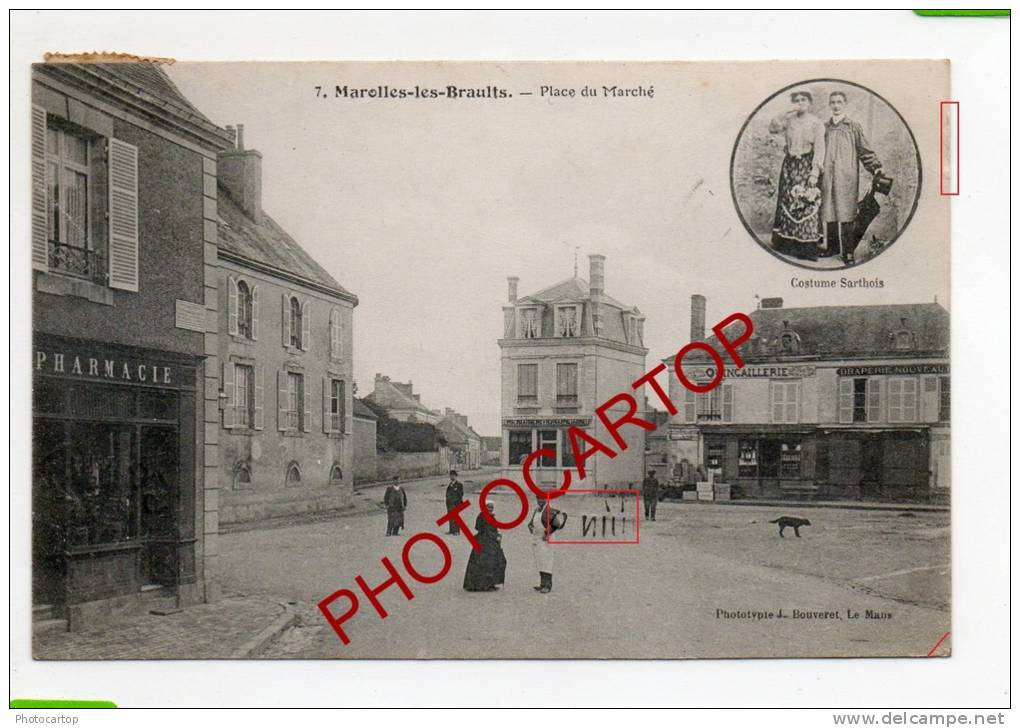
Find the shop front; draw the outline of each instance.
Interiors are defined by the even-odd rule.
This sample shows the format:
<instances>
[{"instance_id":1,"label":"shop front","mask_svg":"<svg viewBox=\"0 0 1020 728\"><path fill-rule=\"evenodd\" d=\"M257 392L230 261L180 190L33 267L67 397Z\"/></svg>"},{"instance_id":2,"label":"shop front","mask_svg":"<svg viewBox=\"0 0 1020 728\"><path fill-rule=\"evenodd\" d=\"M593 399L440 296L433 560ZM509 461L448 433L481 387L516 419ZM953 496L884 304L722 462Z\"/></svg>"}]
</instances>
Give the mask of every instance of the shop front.
<instances>
[{"instance_id":1,"label":"shop front","mask_svg":"<svg viewBox=\"0 0 1020 728\"><path fill-rule=\"evenodd\" d=\"M552 455L546 454L537 459L530 469L536 483L543 488L558 488L563 480L562 472L566 469L575 469L575 462L566 431L573 425L591 434L592 417L577 417L552 417L540 418L522 417L504 418L503 425L505 441L503 450L508 454L505 466L505 476L520 483L521 467L532 452L541 449L552 451ZM576 482L576 470L573 476Z\"/></svg>"},{"instance_id":2,"label":"shop front","mask_svg":"<svg viewBox=\"0 0 1020 728\"><path fill-rule=\"evenodd\" d=\"M716 479L732 485L734 498L810 496L818 492L817 451L814 428L787 426L774 426L767 430L739 426L722 430L705 428L703 436L703 461L706 468L716 473Z\"/></svg>"},{"instance_id":3,"label":"shop front","mask_svg":"<svg viewBox=\"0 0 1020 728\"><path fill-rule=\"evenodd\" d=\"M196 379L200 360L182 355L37 335L33 349L33 604L50 606L66 614L69 607L113 600L127 606L140 595L174 596L181 585L196 581Z\"/></svg>"}]
</instances>

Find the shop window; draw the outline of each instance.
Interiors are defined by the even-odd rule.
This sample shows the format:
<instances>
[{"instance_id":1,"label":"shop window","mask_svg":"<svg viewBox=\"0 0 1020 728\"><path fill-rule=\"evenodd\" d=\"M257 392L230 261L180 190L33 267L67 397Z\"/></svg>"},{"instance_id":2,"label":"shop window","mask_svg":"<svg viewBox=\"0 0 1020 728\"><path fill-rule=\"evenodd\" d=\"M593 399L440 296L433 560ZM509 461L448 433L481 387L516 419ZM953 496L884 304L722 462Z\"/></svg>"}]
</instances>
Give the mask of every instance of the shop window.
<instances>
[{"instance_id":1,"label":"shop window","mask_svg":"<svg viewBox=\"0 0 1020 728\"><path fill-rule=\"evenodd\" d=\"M577 400L578 384L578 365L575 363L558 363L556 366L557 384L557 405L571 405L576 404Z\"/></svg>"},{"instance_id":2,"label":"shop window","mask_svg":"<svg viewBox=\"0 0 1020 728\"><path fill-rule=\"evenodd\" d=\"M950 389L950 376L940 376L938 380L939 402L939 421L950 421L951 394Z\"/></svg>"},{"instance_id":3,"label":"shop window","mask_svg":"<svg viewBox=\"0 0 1020 728\"><path fill-rule=\"evenodd\" d=\"M152 389L146 389L138 392L138 417L145 419L168 421L176 421L178 417L178 397L176 392Z\"/></svg>"},{"instance_id":4,"label":"shop window","mask_svg":"<svg viewBox=\"0 0 1020 728\"><path fill-rule=\"evenodd\" d=\"M801 443L783 442L780 447L780 476L784 478L799 478L801 474Z\"/></svg>"},{"instance_id":5,"label":"shop window","mask_svg":"<svg viewBox=\"0 0 1020 728\"><path fill-rule=\"evenodd\" d=\"M562 467L568 468L572 468L576 467L576 462L573 454L573 450L570 446L567 429L561 429L559 437L562 444L561 461Z\"/></svg>"},{"instance_id":6,"label":"shop window","mask_svg":"<svg viewBox=\"0 0 1020 728\"><path fill-rule=\"evenodd\" d=\"M533 308L524 308L519 310L519 338L538 338L540 335L540 323L537 309Z\"/></svg>"},{"instance_id":7,"label":"shop window","mask_svg":"<svg viewBox=\"0 0 1020 728\"><path fill-rule=\"evenodd\" d=\"M518 364L518 402L524 404L537 404L538 394L538 364Z\"/></svg>"},{"instance_id":8,"label":"shop window","mask_svg":"<svg viewBox=\"0 0 1020 728\"><path fill-rule=\"evenodd\" d=\"M235 465L233 476L233 488L237 490L250 489L252 482L250 466L246 462L242 461Z\"/></svg>"},{"instance_id":9,"label":"shop window","mask_svg":"<svg viewBox=\"0 0 1020 728\"><path fill-rule=\"evenodd\" d=\"M508 465L521 465L532 451L532 431L526 430L524 431L509 431L509 445L508 450L509 454Z\"/></svg>"},{"instance_id":10,"label":"shop window","mask_svg":"<svg viewBox=\"0 0 1020 728\"><path fill-rule=\"evenodd\" d=\"M756 441L739 441L738 467L738 477L749 478L757 477L758 473L758 450Z\"/></svg>"},{"instance_id":11,"label":"shop window","mask_svg":"<svg viewBox=\"0 0 1020 728\"><path fill-rule=\"evenodd\" d=\"M579 336L579 319L577 306L559 306L555 308L556 322L557 337L575 337Z\"/></svg>"},{"instance_id":12,"label":"shop window","mask_svg":"<svg viewBox=\"0 0 1020 728\"><path fill-rule=\"evenodd\" d=\"M771 381L771 402L772 422L780 424L798 423L799 419L799 403L800 381Z\"/></svg>"},{"instance_id":13,"label":"shop window","mask_svg":"<svg viewBox=\"0 0 1020 728\"><path fill-rule=\"evenodd\" d=\"M330 471L329 481L331 485L342 485L343 477L342 469L339 464L334 463Z\"/></svg>"},{"instance_id":14,"label":"shop window","mask_svg":"<svg viewBox=\"0 0 1020 728\"><path fill-rule=\"evenodd\" d=\"M708 469L719 470L723 469L723 464L725 457L725 445L721 443L708 444L706 448L706 464Z\"/></svg>"},{"instance_id":15,"label":"shop window","mask_svg":"<svg viewBox=\"0 0 1020 728\"><path fill-rule=\"evenodd\" d=\"M917 418L917 377L890 377L888 381L888 405L889 421L895 423L915 422Z\"/></svg>"},{"instance_id":16,"label":"shop window","mask_svg":"<svg viewBox=\"0 0 1020 728\"><path fill-rule=\"evenodd\" d=\"M288 486L297 486L301 484L301 473L298 464L295 462L291 462L288 466L286 474L285 485Z\"/></svg>"},{"instance_id":17,"label":"shop window","mask_svg":"<svg viewBox=\"0 0 1020 728\"><path fill-rule=\"evenodd\" d=\"M552 451L552 455L543 455L540 460L541 467L557 467L558 435L556 430L539 431L539 448Z\"/></svg>"}]
</instances>

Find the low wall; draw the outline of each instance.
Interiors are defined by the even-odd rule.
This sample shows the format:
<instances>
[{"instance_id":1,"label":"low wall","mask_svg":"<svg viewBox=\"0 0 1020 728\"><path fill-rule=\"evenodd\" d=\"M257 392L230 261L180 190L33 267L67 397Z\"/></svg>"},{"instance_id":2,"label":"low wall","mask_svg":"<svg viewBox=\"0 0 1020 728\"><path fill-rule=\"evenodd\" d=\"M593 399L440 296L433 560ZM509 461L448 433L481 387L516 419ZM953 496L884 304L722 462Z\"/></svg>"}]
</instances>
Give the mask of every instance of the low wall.
<instances>
[{"instance_id":1,"label":"low wall","mask_svg":"<svg viewBox=\"0 0 1020 728\"><path fill-rule=\"evenodd\" d=\"M413 478L447 474L450 468L450 460L448 448L442 448L438 451L410 453L378 452L376 459L377 480L390 480L395 477L406 478Z\"/></svg>"}]
</instances>

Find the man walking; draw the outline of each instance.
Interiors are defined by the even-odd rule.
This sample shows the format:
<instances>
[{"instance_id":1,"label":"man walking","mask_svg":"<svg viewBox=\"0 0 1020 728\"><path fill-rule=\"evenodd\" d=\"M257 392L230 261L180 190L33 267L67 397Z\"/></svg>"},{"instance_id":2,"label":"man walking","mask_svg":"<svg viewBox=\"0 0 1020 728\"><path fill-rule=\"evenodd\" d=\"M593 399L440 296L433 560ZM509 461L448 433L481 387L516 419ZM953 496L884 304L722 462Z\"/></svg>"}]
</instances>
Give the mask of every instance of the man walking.
<instances>
[{"instance_id":1,"label":"man walking","mask_svg":"<svg viewBox=\"0 0 1020 728\"><path fill-rule=\"evenodd\" d=\"M451 469L449 473L450 480L446 487L445 498L446 509L448 514L463 502L464 490L463 484L457 479L458 474L456 470ZM460 529L456 519L451 518L449 521L449 527L448 534L453 535L460 535Z\"/></svg>"},{"instance_id":2,"label":"man walking","mask_svg":"<svg viewBox=\"0 0 1020 728\"><path fill-rule=\"evenodd\" d=\"M384 493L383 503L387 510L387 529L386 536L398 536L400 529L404 527L404 514L407 504L407 498L406 493L399 483L399 477L395 477Z\"/></svg>"},{"instance_id":3,"label":"man walking","mask_svg":"<svg viewBox=\"0 0 1020 728\"><path fill-rule=\"evenodd\" d=\"M822 197L821 214L825 227L825 257L841 255L845 263L852 264L854 251L857 241L853 233L858 204L860 166L874 176L881 171L882 165L869 143L859 122L846 117L847 95L841 91L834 91L829 96L829 106L832 116L825 126L825 151L821 182Z\"/></svg>"},{"instance_id":4,"label":"man walking","mask_svg":"<svg viewBox=\"0 0 1020 728\"><path fill-rule=\"evenodd\" d=\"M657 504L659 499L659 481L655 478L655 469L650 469L647 476L642 483L642 497L644 501L645 520L655 521Z\"/></svg>"}]
</instances>

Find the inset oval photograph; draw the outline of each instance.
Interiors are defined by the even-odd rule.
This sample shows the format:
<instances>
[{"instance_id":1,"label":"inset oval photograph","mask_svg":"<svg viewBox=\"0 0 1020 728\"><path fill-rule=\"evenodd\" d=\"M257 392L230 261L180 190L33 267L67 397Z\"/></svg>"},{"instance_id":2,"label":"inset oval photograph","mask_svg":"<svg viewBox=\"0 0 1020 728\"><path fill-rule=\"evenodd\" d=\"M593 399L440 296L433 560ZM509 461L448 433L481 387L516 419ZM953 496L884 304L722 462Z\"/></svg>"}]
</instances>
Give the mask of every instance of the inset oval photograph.
<instances>
[{"instance_id":1,"label":"inset oval photograph","mask_svg":"<svg viewBox=\"0 0 1020 728\"><path fill-rule=\"evenodd\" d=\"M922 177L919 151L914 136L903 118L888 101L863 86L845 80L813 79L778 90L754 110L738 134L731 160L731 189L738 215L751 236L770 253L792 264L816 270L836 270L865 263L892 245L909 223L918 203Z\"/></svg>"}]
</instances>

